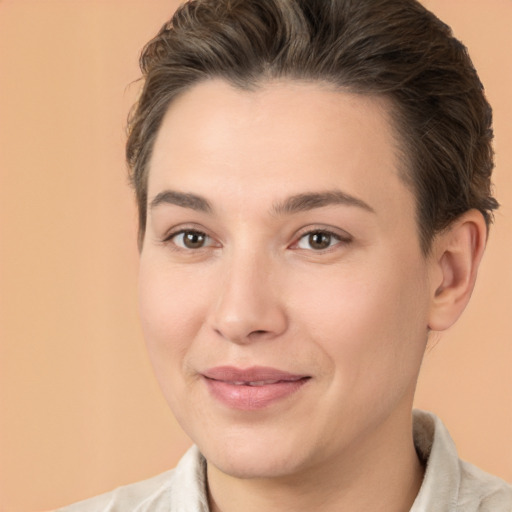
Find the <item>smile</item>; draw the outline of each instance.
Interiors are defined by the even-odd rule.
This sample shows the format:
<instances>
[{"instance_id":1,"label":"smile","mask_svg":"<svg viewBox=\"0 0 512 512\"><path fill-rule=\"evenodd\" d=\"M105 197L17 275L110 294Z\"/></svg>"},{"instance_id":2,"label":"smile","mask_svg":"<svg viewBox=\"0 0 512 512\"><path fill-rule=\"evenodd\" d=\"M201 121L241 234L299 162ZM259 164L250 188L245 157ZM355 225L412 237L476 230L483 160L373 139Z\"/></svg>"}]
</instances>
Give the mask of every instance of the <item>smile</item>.
<instances>
[{"instance_id":1,"label":"smile","mask_svg":"<svg viewBox=\"0 0 512 512\"><path fill-rule=\"evenodd\" d=\"M229 408L249 411L261 409L290 396L300 389L311 377L304 375L296 375L276 369L265 367L255 367L247 369L240 369L232 367L217 367L208 370L202 374L206 384L212 396L218 401Z\"/></svg>"}]
</instances>

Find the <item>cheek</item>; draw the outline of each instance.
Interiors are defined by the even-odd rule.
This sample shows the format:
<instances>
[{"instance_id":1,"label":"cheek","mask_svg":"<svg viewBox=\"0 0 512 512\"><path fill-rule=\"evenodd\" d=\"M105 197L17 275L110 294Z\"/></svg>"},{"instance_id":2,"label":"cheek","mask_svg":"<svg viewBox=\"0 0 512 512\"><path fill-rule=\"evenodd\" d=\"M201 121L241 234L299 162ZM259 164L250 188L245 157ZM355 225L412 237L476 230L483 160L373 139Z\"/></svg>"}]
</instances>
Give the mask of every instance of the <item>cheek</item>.
<instances>
[{"instance_id":1,"label":"cheek","mask_svg":"<svg viewBox=\"0 0 512 512\"><path fill-rule=\"evenodd\" d=\"M345 378L358 379L359 373L371 371L374 378L392 378L392 374L401 368L411 368L415 372L420 363L427 330L427 291L422 264L413 260L406 265L396 264L394 258L378 258L376 264L366 260L362 265L352 265L348 268L331 269L323 275L311 276L307 283L302 283L302 301L296 304L295 317L306 323L311 337L342 372Z\"/></svg>"},{"instance_id":2,"label":"cheek","mask_svg":"<svg viewBox=\"0 0 512 512\"><path fill-rule=\"evenodd\" d=\"M139 309L142 327L150 358L155 368L156 373L165 372L169 365L179 365L201 326L203 318L202 307L205 299L202 295L202 290L197 288L184 273L174 269L147 261L142 256L140 265L139 282Z\"/></svg>"}]
</instances>

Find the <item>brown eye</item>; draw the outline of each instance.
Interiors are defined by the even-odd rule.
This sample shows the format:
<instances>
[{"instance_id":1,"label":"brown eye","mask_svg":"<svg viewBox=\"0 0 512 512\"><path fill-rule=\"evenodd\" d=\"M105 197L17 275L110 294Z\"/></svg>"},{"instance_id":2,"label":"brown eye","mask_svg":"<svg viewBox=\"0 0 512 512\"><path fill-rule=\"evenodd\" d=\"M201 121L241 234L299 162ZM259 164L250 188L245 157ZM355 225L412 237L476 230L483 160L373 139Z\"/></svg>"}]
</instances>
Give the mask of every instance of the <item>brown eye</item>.
<instances>
[{"instance_id":1,"label":"brown eye","mask_svg":"<svg viewBox=\"0 0 512 512\"><path fill-rule=\"evenodd\" d=\"M308 240L309 246L313 249L320 250L328 248L331 244L331 235L326 233L318 232L308 234Z\"/></svg>"},{"instance_id":2,"label":"brown eye","mask_svg":"<svg viewBox=\"0 0 512 512\"><path fill-rule=\"evenodd\" d=\"M313 231L303 235L299 240L297 244L297 248L318 251L324 250L334 246L343 240L337 235L328 231Z\"/></svg>"},{"instance_id":3,"label":"brown eye","mask_svg":"<svg viewBox=\"0 0 512 512\"><path fill-rule=\"evenodd\" d=\"M187 249L199 249L205 247L208 243L209 237L204 233L198 231L190 230L188 231L183 231L176 234L172 237L172 241L179 247Z\"/></svg>"}]
</instances>

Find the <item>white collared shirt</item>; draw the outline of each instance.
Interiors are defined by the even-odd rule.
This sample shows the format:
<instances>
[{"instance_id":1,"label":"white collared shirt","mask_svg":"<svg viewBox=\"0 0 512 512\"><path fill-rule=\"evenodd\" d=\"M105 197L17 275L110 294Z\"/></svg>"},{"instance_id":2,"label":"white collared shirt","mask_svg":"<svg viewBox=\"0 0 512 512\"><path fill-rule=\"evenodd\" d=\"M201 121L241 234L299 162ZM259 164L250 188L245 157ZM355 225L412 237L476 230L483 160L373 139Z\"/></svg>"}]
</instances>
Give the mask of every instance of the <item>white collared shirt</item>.
<instances>
[{"instance_id":1,"label":"white collared shirt","mask_svg":"<svg viewBox=\"0 0 512 512\"><path fill-rule=\"evenodd\" d=\"M415 410L414 415L414 441L418 455L426 465L426 471L422 485L410 512L512 512L512 486L500 479L490 475L459 459L455 446L447 430L440 420L433 414ZM206 462L196 447L192 447L182 458L176 468L149 479L119 488L113 491L57 510L56 512L209 512L206 487Z\"/></svg>"}]
</instances>

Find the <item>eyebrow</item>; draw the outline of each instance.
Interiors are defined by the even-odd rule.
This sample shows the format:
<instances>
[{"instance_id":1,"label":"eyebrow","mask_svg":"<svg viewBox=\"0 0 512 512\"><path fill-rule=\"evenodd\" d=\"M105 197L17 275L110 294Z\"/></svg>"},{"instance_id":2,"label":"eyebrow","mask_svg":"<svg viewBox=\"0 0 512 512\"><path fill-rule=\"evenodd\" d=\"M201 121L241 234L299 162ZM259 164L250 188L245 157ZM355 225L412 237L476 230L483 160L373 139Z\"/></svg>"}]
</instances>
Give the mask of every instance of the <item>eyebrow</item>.
<instances>
[{"instance_id":1,"label":"eyebrow","mask_svg":"<svg viewBox=\"0 0 512 512\"><path fill-rule=\"evenodd\" d=\"M297 213L332 205L343 205L357 207L375 214L375 210L368 204L362 200L356 197L338 190L330 190L330 191L311 193L303 193L289 197L285 200L274 205L272 212L276 215L281 215Z\"/></svg>"},{"instance_id":2,"label":"eyebrow","mask_svg":"<svg viewBox=\"0 0 512 512\"><path fill-rule=\"evenodd\" d=\"M357 207L375 214L374 209L364 201L356 197L338 190L331 190L322 192L303 193L291 196L283 201L275 203L270 212L275 215L287 215L311 210L332 205L343 205ZM150 209L153 209L162 204L170 204L206 213L211 213L213 209L209 201L203 197L190 193L186 193L169 190L165 190L156 195L150 202Z\"/></svg>"},{"instance_id":3,"label":"eyebrow","mask_svg":"<svg viewBox=\"0 0 512 512\"><path fill-rule=\"evenodd\" d=\"M150 209L153 209L162 204L169 204L176 205L181 207L203 212L208 213L212 213L212 206L205 198L191 193L184 193L170 190L166 190L156 195L152 200L150 204Z\"/></svg>"}]
</instances>

